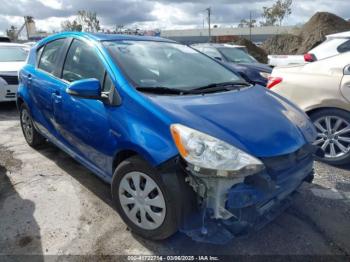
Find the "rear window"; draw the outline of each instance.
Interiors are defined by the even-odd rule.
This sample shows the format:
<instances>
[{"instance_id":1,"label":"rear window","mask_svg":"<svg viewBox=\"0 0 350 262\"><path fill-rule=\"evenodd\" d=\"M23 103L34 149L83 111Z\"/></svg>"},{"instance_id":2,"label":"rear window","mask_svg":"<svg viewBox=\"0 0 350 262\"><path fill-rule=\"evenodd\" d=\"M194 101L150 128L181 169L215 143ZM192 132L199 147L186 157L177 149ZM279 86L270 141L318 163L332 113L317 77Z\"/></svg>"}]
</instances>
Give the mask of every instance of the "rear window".
<instances>
[{"instance_id":1,"label":"rear window","mask_svg":"<svg viewBox=\"0 0 350 262\"><path fill-rule=\"evenodd\" d=\"M348 41L342 44L338 47L338 52L340 53L344 53L350 51L350 40L348 40Z\"/></svg>"},{"instance_id":2,"label":"rear window","mask_svg":"<svg viewBox=\"0 0 350 262\"><path fill-rule=\"evenodd\" d=\"M25 61L27 57L28 51L25 49L21 47L17 46L1 46L0 49L0 62L16 62Z\"/></svg>"}]
</instances>

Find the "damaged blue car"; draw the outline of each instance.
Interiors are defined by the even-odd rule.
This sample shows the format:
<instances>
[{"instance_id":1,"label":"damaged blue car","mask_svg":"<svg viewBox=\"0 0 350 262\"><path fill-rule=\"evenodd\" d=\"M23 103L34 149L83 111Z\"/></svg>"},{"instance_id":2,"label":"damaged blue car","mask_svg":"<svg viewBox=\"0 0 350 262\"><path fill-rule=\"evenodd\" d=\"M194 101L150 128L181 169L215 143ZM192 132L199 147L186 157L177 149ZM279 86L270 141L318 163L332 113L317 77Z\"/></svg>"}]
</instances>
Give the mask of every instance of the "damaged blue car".
<instances>
[{"instance_id":1,"label":"damaged blue car","mask_svg":"<svg viewBox=\"0 0 350 262\"><path fill-rule=\"evenodd\" d=\"M37 43L31 50L26 64L20 72L17 102L23 134L29 145L35 148L48 140L64 151L111 185L113 202L121 217L132 231L148 239L166 239L179 230L197 241L216 243L225 243L233 238L258 229L271 221L287 207L293 194L304 181L311 182L313 178L313 156L316 148L311 145L317 136L313 126L304 113L285 99L261 86L248 83L215 60L189 47L161 38L80 33L71 32L53 35Z\"/></svg>"}]
</instances>

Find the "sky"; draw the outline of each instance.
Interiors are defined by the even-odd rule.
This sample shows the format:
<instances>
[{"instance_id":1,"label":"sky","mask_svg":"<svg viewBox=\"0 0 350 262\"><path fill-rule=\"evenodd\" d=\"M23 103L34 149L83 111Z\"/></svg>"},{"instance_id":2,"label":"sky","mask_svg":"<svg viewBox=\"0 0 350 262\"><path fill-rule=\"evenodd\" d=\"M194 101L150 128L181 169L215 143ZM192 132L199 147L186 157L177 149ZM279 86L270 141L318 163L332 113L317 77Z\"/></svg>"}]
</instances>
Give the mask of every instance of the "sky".
<instances>
[{"instance_id":1,"label":"sky","mask_svg":"<svg viewBox=\"0 0 350 262\"><path fill-rule=\"evenodd\" d=\"M224 27L236 26L242 19L248 19L251 11L254 19L260 19L263 6L271 6L274 1L270 0L201 0L196 1L192 0L0 0L0 34L3 34L12 25L19 27L23 24L23 16L33 16L36 23L37 29L48 31L60 31L61 22L65 20L73 20L75 15L78 10L84 10L97 12L102 27L108 29L113 29L117 25L124 25L131 28L152 29L156 28L163 29L173 29L202 28L204 22L207 23L205 10L208 6L212 8L212 23ZM284 25L294 25L304 23L317 11L325 11L334 13L346 19L350 19L350 0L293 0L292 10L292 14L284 21Z\"/></svg>"}]
</instances>

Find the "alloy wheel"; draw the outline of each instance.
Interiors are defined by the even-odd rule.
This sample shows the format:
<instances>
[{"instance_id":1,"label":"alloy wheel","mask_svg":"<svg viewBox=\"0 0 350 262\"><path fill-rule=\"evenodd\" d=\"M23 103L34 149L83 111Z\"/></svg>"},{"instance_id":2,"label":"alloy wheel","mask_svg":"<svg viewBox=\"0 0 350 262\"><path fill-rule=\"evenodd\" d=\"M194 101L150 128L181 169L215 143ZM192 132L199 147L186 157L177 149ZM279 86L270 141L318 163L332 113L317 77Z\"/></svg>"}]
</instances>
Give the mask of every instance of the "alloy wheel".
<instances>
[{"instance_id":1,"label":"alloy wheel","mask_svg":"<svg viewBox=\"0 0 350 262\"><path fill-rule=\"evenodd\" d=\"M24 134L26 139L30 142L33 140L33 127L32 123L31 118L27 110L25 109L23 109L21 115L21 123Z\"/></svg>"},{"instance_id":2,"label":"alloy wheel","mask_svg":"<svg viewBox=\"0 0 350 262\"><path fill-rule=\"evenodd\" d=\"M127 174L121 179L119 186L119 200L125 214L135 225L147 230L153 230L161 226L165 218L166 208L165 200L162 192L154 180L149 176L143 173L134 171Z\"/></svg>"},{"instance_id":3,"label":"alloy wheel","mask_svg":"<svg viewBox=\"0 0 350 262\"><path fill-rule=\"evenodd\" d=\"M350 124L344 119L340 117L336 116L326 116L319 118L314 122L317 132L317 138L314 144L322 149L325 154L325 158L332 159L336 159L341 158L348 154L350 150Z\"/></svg>"}]
</instances>

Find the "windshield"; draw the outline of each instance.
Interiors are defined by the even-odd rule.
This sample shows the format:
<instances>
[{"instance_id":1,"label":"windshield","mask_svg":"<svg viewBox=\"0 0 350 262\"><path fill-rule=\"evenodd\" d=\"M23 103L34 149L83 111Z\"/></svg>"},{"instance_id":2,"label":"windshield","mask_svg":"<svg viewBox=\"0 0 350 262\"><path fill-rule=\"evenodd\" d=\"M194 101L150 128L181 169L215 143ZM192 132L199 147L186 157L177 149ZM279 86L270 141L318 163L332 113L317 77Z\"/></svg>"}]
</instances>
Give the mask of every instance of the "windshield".
<instances>
[{"instance_id":1,"label":"windshield","mask_svg":"<svg viewBox=\"0 0 350 262\"><path fill-rule=\"evenodd\" d=\"M185 90L191 90L214 83L237 82L243 81L238 76L215 61L196 51L189 47L180 44L160 42L142 41L121 41L109 42L103 42L113 58L125 73L134 83L138 87L162 87Z\"/></svg>"},{"instance_id":2,"label":"windshield","mask_svg":"<svg viewBox=\"0 0 350 262\"><path fill-rule=\"evenodd\" d=\"M257 63L257 61L251 56L242 48L219 48L219 50L222 54L229 62L238 63Z\"/></svg>"},{"instance_id":3,"label":"windshield","mask_svg":"<svg viewBox=\"0 0 350 262\"><path fill-rule=\"evenodd\" d=\"M0 62L8 62L25 61L27 57L27 52L24 48L16 46L1 46L0 49Z\"/></svg>"}]
</instances>

